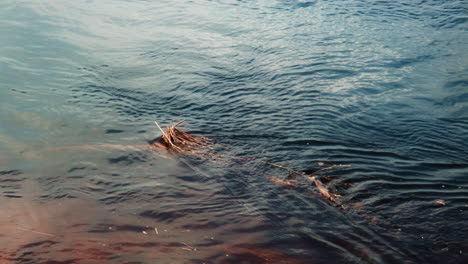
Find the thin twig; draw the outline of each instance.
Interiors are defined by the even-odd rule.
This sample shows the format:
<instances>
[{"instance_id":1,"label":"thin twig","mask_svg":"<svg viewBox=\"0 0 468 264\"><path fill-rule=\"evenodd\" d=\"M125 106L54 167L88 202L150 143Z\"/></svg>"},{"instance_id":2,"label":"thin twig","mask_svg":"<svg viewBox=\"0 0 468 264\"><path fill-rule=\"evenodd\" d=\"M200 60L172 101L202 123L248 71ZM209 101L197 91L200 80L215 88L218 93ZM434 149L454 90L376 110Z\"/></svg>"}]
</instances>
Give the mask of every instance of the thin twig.
<instances>
[{"instance_id":1,"label":"thin twig","mask_svg":"<svg viewBox=\"0 0 468 264\"><path fill-rule=\"evenodd\" d=\"M181 248L183 249L193 251L194 251L198 250L196 248L191 246L184 242L180 242L186 246L186 247Z\"/></svg>"},{"instance_id":2,"label":"thin twig","mask_svg":"<svg viewBox=\"0 0 468 264\"><path fill-rule=\"evenodd\" d=\"M240 157L228 155L219 155L210 153L206 153L211 155L214 157L225 157L234 159L245 160L260 162L265 164L280 168L288 171L291 172L295 173L299 175L305 175L305 173L297 171L287 167L274 163L257 159L253 158Z\"/></svg>"},{"instance_id":3,"label":"thin twig","mask_svg":"<svg viewBox=\"0 0 468 264\"><path fill-rule=\"evenodd\" d=\"M17 227L17 229L24 231L26 231L34 233L48 236L54 237L57 235L41 232L28 229L20 228L22 227Z\"/></svg>"},{"instance_id":4,"label":"thin twig","mask_svg":"<svg viewBox=\"0 0 468 264\"><path fill-rule=\"evenodd\" d=\"M171 141L168 137L164 131L160 126L157 121L154 121L154 123L155 123L162 133L162 137L165 137L169 143L173 145Z\"/></svg>"},{"instance_id":5,"label":"thin twig","mask_svg":"<svg viewBox=\"0 0 468 264\"><path fill-rule=\"evenodd\" d=\"M320 169L310 174L307 175L311 176L317 174L320 172L327 170L329 170L336 167L351 167L351 165L333 165L322 169Z\"/></svg>"},{"instance_id":6,"label":"thin twig","mask_svg":"<svg viewBox=\"0 0 468 264\"><path fill-rule=\"evenodd\" d=\"M186 121L185 120L181 120L174 125L172 126L175 127L176 127L182 123Z\"/></svg>"}]
</instances>

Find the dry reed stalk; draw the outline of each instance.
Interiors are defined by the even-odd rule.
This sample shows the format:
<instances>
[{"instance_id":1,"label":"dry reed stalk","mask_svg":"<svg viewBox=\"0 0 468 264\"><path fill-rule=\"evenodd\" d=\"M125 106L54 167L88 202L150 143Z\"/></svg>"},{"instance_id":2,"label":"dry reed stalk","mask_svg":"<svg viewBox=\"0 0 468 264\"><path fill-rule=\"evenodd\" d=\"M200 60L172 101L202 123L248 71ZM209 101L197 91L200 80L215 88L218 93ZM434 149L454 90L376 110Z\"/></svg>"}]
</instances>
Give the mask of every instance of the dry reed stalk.
<instances>
[{"instance_id":1,"label":"dry reed stalk","mask_svg":"<svg viewBox=\"0 0 468 264\"><path fill-rule=\"evenodd\" d=\"M170 126L164 131L159 124L155 120L155 123L159 129L163 133L160 139L155 142L163 146L167 149L179 153L189 153L195 150L195 148L200 147L207 144L207 139L202 137L195 137L189 134L182 130L176 127L185 121L182 120Z\"/></svg>"},{"instance_id":2,"label":"dry reed stalk","mask_svg":"<svg viewBox=\"0 0 468 264\"><path fill-rule=\"evenodd\" d=\"M323 171L332 169L338 167L351 167L351 165L342 165L338 164L340 165L334 165L324 168L318 170L312 173L308 174L309 176L317 174Z\"/></svg>"},{"instance_id":3,"label":"dry reed stalk","mask_svg":"<svg viewBox=\"0 0 468 264\"><path fill-rule=\"evenodd\" d=\"M24 231L30 232L34 233L48 236L55 237L56 235L48 233L36 231L35 230L20 228L22 227L17 227L17 229Z\"/></svg>"}]
</instances>

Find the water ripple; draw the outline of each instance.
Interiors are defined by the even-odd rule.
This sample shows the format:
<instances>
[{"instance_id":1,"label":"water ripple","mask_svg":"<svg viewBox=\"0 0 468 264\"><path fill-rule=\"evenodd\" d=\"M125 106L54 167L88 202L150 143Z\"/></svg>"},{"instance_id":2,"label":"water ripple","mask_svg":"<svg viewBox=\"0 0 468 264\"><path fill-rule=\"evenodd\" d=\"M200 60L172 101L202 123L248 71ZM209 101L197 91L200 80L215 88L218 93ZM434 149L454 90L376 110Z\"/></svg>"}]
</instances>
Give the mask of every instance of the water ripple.
<instances>
[{"instance_id":1,"label":"water ripple","mask_svg":"<svg viewBox=\"0 0 468 264\"><path fill-rule=\"evenodd\" d=\"M442 262L465 263L467 249L464 235L468 230L463 216L467 211L468 127L466 81L466 6L463 1L296 1L103 1L84 4L76 1L46 2L4 0L0 5L0 33L6 38L0 60L3 74L1 143L7 148L2 149L0 179L2 212L7 216L0 219L2 234L13 242L0 244L0 257L15 262L128 262L145 263L156 258L164 263L438 263ZM210 151L240 158L208 160L141 147L160 135L152 120L165 124L185 118L184 128L193 134L210 137L215 144ZM333 191L341 195L343 209L323 199L307 177L297 178L295 188L283 188L271 179L292 180L289 172L264 162L272 162L309 173L337 163L350 166L315 174Z\"/></svg>"}]
</instances>

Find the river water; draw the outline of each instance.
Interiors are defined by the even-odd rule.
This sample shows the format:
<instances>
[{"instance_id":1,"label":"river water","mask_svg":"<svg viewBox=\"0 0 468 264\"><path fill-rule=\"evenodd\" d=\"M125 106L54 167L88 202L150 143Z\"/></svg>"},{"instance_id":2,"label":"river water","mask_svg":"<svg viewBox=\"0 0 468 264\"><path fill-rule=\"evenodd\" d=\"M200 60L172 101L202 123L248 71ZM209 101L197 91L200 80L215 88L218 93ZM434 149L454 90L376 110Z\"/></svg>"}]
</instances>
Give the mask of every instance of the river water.
<instances>
[{"instance_id":1,"label":"river water","mask_svg":"<svg viewBox=\"0 0 468 264\"><path fill-rule=\"evenodd\" d=\"M102 0L96 1L2 0L0 4L0 118L0 263L468 263L468 52L468 6L466 1L368 1L350 0L326 1L271 0L255 1L214 0L210 1ZM211 138L210 150L221 158L177 154L148 147L148 143L161 135L154 121L166 126L183 119L187 121L179 126L193 135ZM313 174L331 192L339 195L340 206L324 198L307 175L293 175L294 186L281 184L292 177L289 172L270 163Z\"/></svg>"}]
</instances>

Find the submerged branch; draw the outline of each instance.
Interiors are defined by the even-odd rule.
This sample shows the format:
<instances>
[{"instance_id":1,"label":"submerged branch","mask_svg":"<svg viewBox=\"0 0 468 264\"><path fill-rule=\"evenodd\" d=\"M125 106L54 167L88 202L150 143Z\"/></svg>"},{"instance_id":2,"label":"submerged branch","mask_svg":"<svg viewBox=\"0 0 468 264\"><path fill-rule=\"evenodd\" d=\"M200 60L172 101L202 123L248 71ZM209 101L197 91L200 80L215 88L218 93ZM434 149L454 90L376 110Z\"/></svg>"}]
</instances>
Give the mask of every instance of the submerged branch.
<instances>
[{"instance_id":1,"label":"submerged branch","mask_svg":"<svg viewBox=\"0 0 468 264\"><path fill-rule=\"evenodd\" d=\"M214 159L220 159L224 160L228 159L243 160L259 162L271 166L288 171L291 178L297 175L302 176L307 176L307 179L314 182L319 192L323 197L341 207L344 208L342 204L337 200L340 196L330 192L321 181L314 176L324 171L339 167L350 167L350 165L334 165L320 169L311 173L308 173L304 171L298 171L275 163L254 158L215 154L208 151L199 150L198 148L202 147L208 144L208 139L203 137L195 137L176 127L185 121L183 120L170 126L164 131L156 121L154 122L162 133L161 137L152 144L153 146L158 147L162 146L166 149L177 153L203 156L207 156ZM272 176L268 178L273 182L282 186L294 187L297 181L293 180L281 180Z\"/></svg>"}]
</instances>

